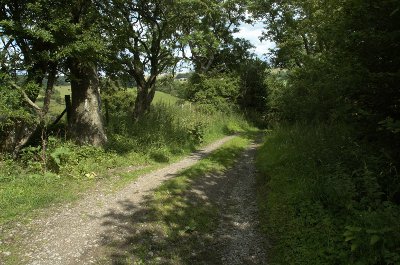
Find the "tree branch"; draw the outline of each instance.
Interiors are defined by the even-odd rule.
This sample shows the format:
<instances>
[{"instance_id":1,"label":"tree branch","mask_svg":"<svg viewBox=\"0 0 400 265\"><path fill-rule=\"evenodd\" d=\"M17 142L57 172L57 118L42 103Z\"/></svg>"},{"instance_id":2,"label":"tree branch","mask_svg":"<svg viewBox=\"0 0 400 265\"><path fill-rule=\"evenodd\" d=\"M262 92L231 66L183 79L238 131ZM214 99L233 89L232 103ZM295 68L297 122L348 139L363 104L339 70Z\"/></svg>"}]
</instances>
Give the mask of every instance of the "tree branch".
<instances>
[{"instance_id":1,"label":"tree branch","mask_svg":"<svg viewBox=\"0 0 400 265\"><path fill-rule=\"evenodd\" d=\"M18 90L23 96L25 101L31 107L40 115L42 114L42 109L31 100L22 88L13 82L11 82L11 86Z\"/></svg>"}]
</instances>

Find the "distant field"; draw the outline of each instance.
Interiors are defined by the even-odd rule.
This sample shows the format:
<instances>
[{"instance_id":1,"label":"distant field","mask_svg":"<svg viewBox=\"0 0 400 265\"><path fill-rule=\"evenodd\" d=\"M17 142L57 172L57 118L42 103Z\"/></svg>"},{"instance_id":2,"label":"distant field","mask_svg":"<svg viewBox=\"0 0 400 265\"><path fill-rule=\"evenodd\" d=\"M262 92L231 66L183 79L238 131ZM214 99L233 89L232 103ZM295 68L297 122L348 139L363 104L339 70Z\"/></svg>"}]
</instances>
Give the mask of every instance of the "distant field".
<instances>
[{"instance_id":1,"label":"distant field","mask_svg":"<svg viewBox=\"0 0 400 265\"><path fill-rule=\"evenodd\" d=\"M65 95L71 95L71 88L67 84L62 86L55 86L54 93L52 96L50 106L50 115L54 118L61 114L65 108L65 104L64 99ZM162 102L166 104L175 104L180 99L164 92L157 91L154 98L153 103L158 103ZM43 106L44 95L41 93L38 98L36 102L40 107ZM130 88L127 90L133 94L136 93L136 89Z\"/></svg>"},{"instance_id":2,"label":"distant field","mask_svg":"<svg viewBox=\"0 0 400 265\"><path fill-rule=\"evenodd\" d=\"M55 86L55 91L56 89L59 93L59 96L63 98L64 98L65 95L70 95L71 93L71 89L69 85L65 85L63 86ZM58 94L57 91L56 94Z\"/></svg>"},{"instance_id":3,"label":"distant field","mask_svg":"<svg viewBox=\"0 0 400 265\"><path fill-rule=\"evenodd\" d=\"M166 93L158 91L157 90L154 98L153 103L163 102L169 104L176 104L176 102L180 99L176 97Z\"/></svg>"},{"instance_id":4,"label":"distant field","mask_svg":"<svg viewBox=\"0 0 400 265\"><path fill-rule=\"evenodd\" d=\"M49 111L51 116L56 117L60 114L62 113L65 108L65 103L64 99L65 95L70 95L71 91L70 86L64 85L66 86L55 86L54 90L54 94L52 96L50 104L50 109ZM44 95L43 92L42 92L36 101L37 105L41 107L43 106Z\"/></svg>"},{"instance_id":5,"label":"distant field","mask_svg":"<svg viewBox=\"0 0 400 265\"><path fill-rule=\"evenodd\" d=\"M155 95L152 104L162 102L168 104L174 104L180 99L176 97L166 93L160 91L156 91L156 93ZM128 88L128 90L127 91L133 94L137 93L135 88Z\"/></svg>"}]
</instances>

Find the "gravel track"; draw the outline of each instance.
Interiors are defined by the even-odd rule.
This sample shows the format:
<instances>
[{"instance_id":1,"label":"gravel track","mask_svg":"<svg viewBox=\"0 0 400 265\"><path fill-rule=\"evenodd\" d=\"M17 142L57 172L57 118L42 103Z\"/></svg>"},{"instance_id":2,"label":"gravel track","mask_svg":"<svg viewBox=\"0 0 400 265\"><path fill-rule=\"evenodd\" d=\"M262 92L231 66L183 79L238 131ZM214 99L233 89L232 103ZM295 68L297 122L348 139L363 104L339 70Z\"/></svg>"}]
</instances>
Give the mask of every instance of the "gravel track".
<instances>
[{"instance_id":1,"label":"gravel track","mask_svg":"<svg viewBox=\"0 0 400 265\"><path fill-rule=\"evenodd\" d=\"M267 244L265 237L260 231L259 220L256 196L256 181L255 156L258 145L254 142L242 155L234 167L225 174L225 180L222 185L213 196L220 210L220 225L214 236L217 240L216 247L220 253L221 264L228 265L251 264L267 264L267 257L265 251Z\"/></svg>"},{"instance_id":2,"label":"gravel track","mask_svg":"<svg viewBox=\"0 0 400 265\"><path fill-rule=\"evenodd\" d=\"M106 254L104 247L113 243L113 238L123 242L133 230L126 230L126 226L133 225L139 231L144 227L148 226L146 216L138 215L136 221L131 219L135 214L146 209L153 191L164 181L174 177L181 170L191 166L234 137L230 136L217 141L181 160L168 166L140 177L119 191L109 194L97 191L92 192L76 203L62 206L48 210L45 216L34 220L26 226L18 227L17 232L13 231L12 237L19 238L20 244L17 264L30 264L34 265L51 264L99 264L99 260ZM203 254L193 260L192 264L220 264L224 265L253 264L267 264L265 251L267 243L259 228L256 198L256 171L254 162L257 144L253 142L239 158L233 167L224 173L206 175L197 179L191 184L190 197L195 203L210 203L218 207L219 217L219 226L204 243L204 248L195 250ZM0 252L0 264L2 264Z\"/></svg>"},{"instance_id":3,"label":"gravel track","mask_svg":"<svg viewBox=\"0 0 400 265\"><path fill-rule=\"evenodd\" d=\"M232 139L235 136L229 136L219 140L181 160L166 167L142 176L118 192L110 194L89 194L84 198L78 202L72 205L67 205L51 210L55 212L47 214L45 218L39 218L34 220L15 235L10 236L20 238L20 248L22 251L18 255L21 259L17 264L24 264L41 265L47 264L51 265L60 264L90 264L95 262L96 249L102 244L102 235L107 232L104 223L109 215L119 213L125 215L129 215L128 210L122 206L128 202L134 205L140 205L150 193L164 181L174 177L177 172L193 165L198 161L212 152L226 142ZM2 264L1 259L0 255L0 264Z\"/></svg>"}]
</instances>

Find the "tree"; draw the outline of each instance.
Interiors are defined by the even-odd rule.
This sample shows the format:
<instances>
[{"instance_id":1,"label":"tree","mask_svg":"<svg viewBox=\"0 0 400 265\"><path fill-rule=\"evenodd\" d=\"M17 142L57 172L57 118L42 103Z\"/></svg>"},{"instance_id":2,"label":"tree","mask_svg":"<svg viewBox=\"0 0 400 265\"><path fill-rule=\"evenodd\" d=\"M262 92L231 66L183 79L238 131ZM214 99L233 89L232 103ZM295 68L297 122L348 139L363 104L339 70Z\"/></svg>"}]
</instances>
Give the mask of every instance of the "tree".
<instances>
[{"instance_id":1,"label":"tree","mask_svg":"<svg viewBox=\"0 0 400 265\"><path fill-rule=\"evenodd\" d=\"M237 32L240 22L245 21L245 13L246 1L226 0L208 0L206 1L194 0L192 1L182 1L179 7L180 18L179 33L181 36L179 40L179 44L181 52L183 58L193 63L195 72L199 74L206 74L211 68L218 69L219 59L228 59L227 51L232 48L240 48L235 51L249 49L249 43L246 43L241 40L233 38L232 33ZM235 52L231 52L229 56L235 56ZM227 70L222 65L222 71Z\"/></svg>"},{"instance_id":2,"label":"tree","mask_svg":"<svg viewBox=\"0 0 400 265\"><path fill-rule=\"evenodd\" d=\"M8 114L4 122L7 126L2 126L2 133L4 137L3 147L5 151L13 151L15 155L29 140L38 127L44 124L46 115L49 109L50 99L56 77L58 63L54 55L56 51L54 40L48 30L49 26L48 21L52 20L52 15L41 10L41 2L35 1L2 1L1 3L0 16L0 24L2 45L1 60L1 69L3 73L1 77L2 84L6 98L11 97L14 103L9 104L5 100L3 108L8 109ZM43 107L41 108L35 103L45 77L47 81ZM26 77L22 83L22 85L19 79L21 73L26 73ZM13 115L13 108L20 109L15 113L25 113L25 115ZM22 107L14 104L19 101Z\"/></svg>"},{"instance_id":3,"label":"tree","mask_svg":"<svg viewBox=\"0 0 400 265\"><path fill-rule=\"evenodd\" d=\"M112 43L116 49L116 56L118 61L122 66L122 70L128 72L131 77L136 81L137 89L137 95L132 119L137 120L150 109L150 104L154 98L156 81L159 74L176 64L177 60L174 55L174 51L176 44L176 37L175 35L178 15L175 11L176 3L173 1L151 0L140 0L136 1L117 1L104 3L103 10L112 18L109 22L108 30L110 35L113 36Z\"/></svg>"},{"instance_id":4,"label":"tree","mask_svg":"<svg viewBox=\"0 0 400 265\"><path fill-rule=\"evenodd\" d=\"M14 54L19 55L21 68L8 70L20 73L26 73L26 78L22 86L16 83L16 79L5 79L11 87L21 93L21 97L31 112L36 112L40 122L30 124L29 128L24 125L25 122L16 121L19 125L9 132L9 138L19 139L16 150L25 144L40 123L44 124L44 117L48 111L51 94L58 70L63 68L69 76L71 80L72 99L70 133L77 142L98 145L103 145L106 141L104 130L100 113L100 101L98 87L98 74L96 68L101 56L103 47L100 36L100 30L96 25L101 17L92 1L75 1L73 4L50 0L42 0L38 1L2 1L1 12L1 28L4 33L4 47L14 48ZM35 103L45 77L47 81L44 104L43 108L39 108ZM2 68L13 66L12 61L8 63L2 63ZM17 131L23 132L21 136L15 137ZM2 60L11 59L10 54Z\"/></svg>"},{"instance_id":5,"label":"tree","mask_svg":"<svg viewBox=\"0 0 400 265\"><path fill-rule=\"evenodd\" d=\"M237 72L240 74L241 84L241 94L238 101L241 107L245 110L255 111L259 113L265 113L267 110L267 89L265 83L264 84L267 74L267 64L259 59L257 58L250 58L240 64L240 68Z\"/></svg>"},{"instance_id":6,"label":"tree","mask_svg":"<svg viewBox=\"0 0 400 265\"><path fill-rule=\"evenodd\" d=\"M332 36L339 33L338 27L335 25L339 16L341 2L331 0L322 2L313 0L299 1L301 0L278 1L261 0L254 1L250 8L253 15L264 22L266 26L265 31L262 38L267 39L276 43L276 47L272 52L272 58L275 66L283 68L302 67L308 57L328 51L333 47Z\"/></svg>"},{"instance_id":7,"label":"tree","mask_svg":"<svg viewBox=\"0 0 400 265\"><path fill-rule=\"evenodd\" d=\"M107 140L104 128L101 112L101 104L99 86L98 65L102 58L102 54L105 53L105 45L101 34L101 30L98 25L102 17L93 1L84 1L76 0L72 5L68 4L63 7L63 13L67 14L63 21L65 29L59 36L60 40L65 42L62 52L65 56L65 64L69 72L69 78L71 81L72 102L71 100L71 120L69 129L72 137L79 143L86 143L97 146L101 146L105 144Z\"/></svg>"},{"instance_id":8,"label":"tree","mask_svg":"<svg viewBox=\"0 0 400 265\"><path fill-rule=\"evenodd\" d=\"M325 112L320 118L338 117L355 120L362 123L373 131L378 130L377 126L387 126L386 119L400 120L400 116L398 108L399 92L399 51L398 46L400 29L397 22L400 16L398 1L391 0L379 1L320 1L310 0L269 1L254 1L253 13L264 21L267 26L264 37L276 42L277 46L273 54L275 66L293 70L289 74L289 85L293 91L298 90L293 94L303 98L296 98L297 103L308 100L311 104L307 104L311 109L313 104L319 111L313 111L314 114Z\"/></svg>"}]
</instances>

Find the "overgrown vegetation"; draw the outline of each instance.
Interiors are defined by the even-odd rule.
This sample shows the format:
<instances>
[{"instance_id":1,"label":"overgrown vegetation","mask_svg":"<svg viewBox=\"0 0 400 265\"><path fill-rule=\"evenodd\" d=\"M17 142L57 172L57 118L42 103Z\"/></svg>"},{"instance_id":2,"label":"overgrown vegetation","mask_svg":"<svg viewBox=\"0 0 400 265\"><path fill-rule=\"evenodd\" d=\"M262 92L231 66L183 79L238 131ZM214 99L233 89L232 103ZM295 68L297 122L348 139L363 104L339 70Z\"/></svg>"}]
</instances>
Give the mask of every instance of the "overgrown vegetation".
<instances>
[{"instance_id":1,"label":"overgrown vegetation","mask_svg":"<svg viewBox=\"0 0 400 265\"><path fill-rule=\"evenodd\" d=\"M400 190L398 170L400 164L398 123L399 117L399 59L397 45L399 38L399 16L398 1L329 1L321 2L311 0L282 2L276 1L255 1L255 12L269 25L264 37L274 40L278 46L272 51L273 66L281 69L271 71L266 79L268 115L271 131L258 157L258 166L261 170L259 198L266 232L272 239L272 252L270 256L272 264L400 264L400 227L398 221L400 210Z\"/></svg>"},{"instance_id":2,"label":"overgrown vegetation","mask_svg":"<svg viewBox=\"0 0 400 265\"><path fill-rule=\"evenodd\" d=\"M315 264L396 264L400 262L399 250L400 226L398 221L400 210L393 197L399 188L397 171L393 163L384 152L374 149L354 138L354 131L344 124L322 125L296 125L277 127L267 136L265 144L259 152L257 163L262 175L260 179L259 200L265 220L264 229L271 238L272 246L271 264Z\"/></svg>"},{"instance_id":3,"label":"overgrown vegetation","mask_svg":"<svg viewBox=\"0 0 400 265\"><path fill-rule=\"evenodd\" d=\"M231 48L249 45L246 40L234 38L233 34L244 19L245 5L239 1L220 2L215 0L193 1L164 1L156 0L134 1L74 1L70 3L56 3L48 0L30 1L18 1L2 0L0 7L0 69L0 88L9 100L3 101L5 115L1 116L0 139L2 152L12 153L17 157L22 147L26 146L46 122L49 112L51 98L55 84L69 82L72 91L69 112L67 136L78 143L104 147L108 140L100 110L102 106L100 91L104 86L101 76L106 76L106 86L122 87L128 85L135 85L137 93L131 104L130 112L131 118L137 121L148 113L155 94L158 77L174 74L180 62L195 65L196 71L207 72L215 60L221 62L230 58L241 60L246 52L242 49L241 53L232 52ZM39 99L44 103L40 106L36 104Z\"/></svg>"},{"instance_id":4,"label":"overgrown vegetation","mask_svg":"<svg viewBox=\"0 0 400 265\"><path fill-rule=\"evenodd\" d=\"M242 115L272 130L259 154L258 163L261 172L259 196L266 232L273 240L272 264L400 264L400 230L399 226L400 188L398 172L400 165L400 27L399 0L298 1L231 0L173 1L150 0L138 1L77 1L57 3L49 0L27 1L2 0L0 8L0 152L0 224L17 218L34 209L72 198L101 178L106 178L111 167L151 166L170 161L200 145L226 134L244 130L249 126ZM249 52L252 45L247 41L233 36L243 22L251 23L253 19L259 19L267 25L261 38L273 41L276 45L268 55L268 64ZM54 89L58 77L60 83L70 82L72 94L67 125L51 125L51 120L65 108L53 102L61 102L64 92ZM186 74L187 80L176 81L172 77L179 62L191 63L194 73ZM137 86L135 91L126 88L127 84ZM155 93L156 89L172 94ZM161 101L152 105L153 99Z\"/></svg>"}]
</instances>

